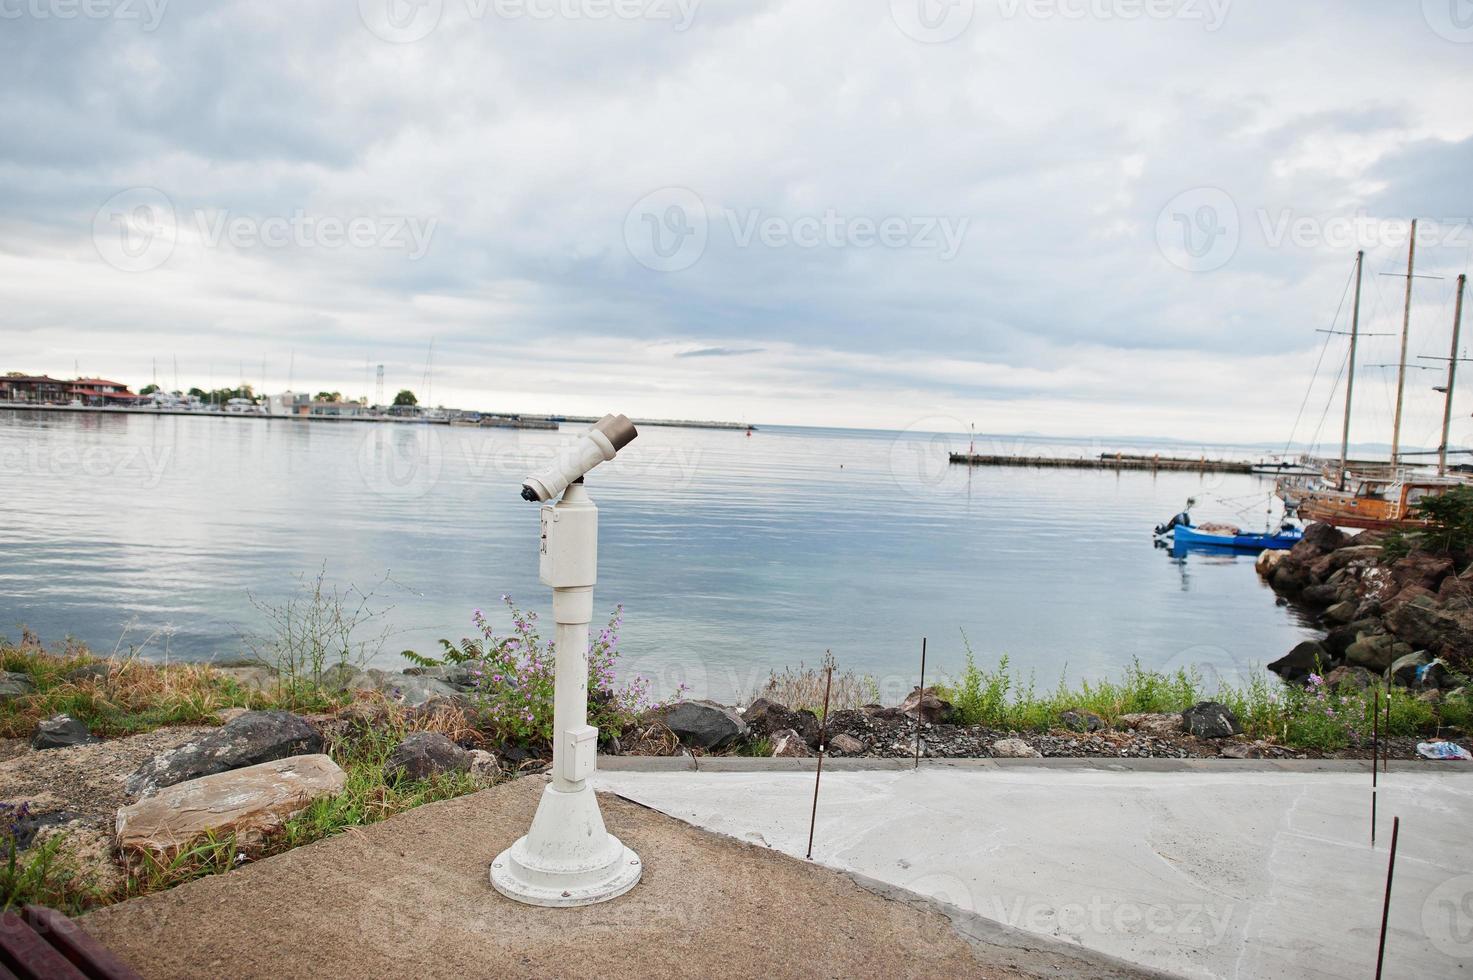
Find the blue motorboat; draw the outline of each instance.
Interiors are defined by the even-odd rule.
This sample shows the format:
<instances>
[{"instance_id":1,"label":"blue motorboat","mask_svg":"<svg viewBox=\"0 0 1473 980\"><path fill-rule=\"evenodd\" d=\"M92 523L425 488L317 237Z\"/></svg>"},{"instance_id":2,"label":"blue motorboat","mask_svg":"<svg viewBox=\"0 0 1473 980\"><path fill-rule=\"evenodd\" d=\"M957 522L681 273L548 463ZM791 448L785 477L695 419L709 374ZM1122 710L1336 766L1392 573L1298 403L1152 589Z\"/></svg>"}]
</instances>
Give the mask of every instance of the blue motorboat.
<instances>
[{"instance_id":1,"label":"blue motorboat","mask_svg":"<svg viewBox=\"0 0 1473 980\"><path fill-rule=\"evenodd\" d=\"M1157 539L1171 539L1174 548L1199 547L1247 551L1280 550L1290 549L1302 539L1303 530L1286 520L1275 532L1246 532L1235 526L1217 523L1193 524L1189 510L1196 500L1188 498L1186 509L1154 529Z\"/></svg>"}]
</instances>

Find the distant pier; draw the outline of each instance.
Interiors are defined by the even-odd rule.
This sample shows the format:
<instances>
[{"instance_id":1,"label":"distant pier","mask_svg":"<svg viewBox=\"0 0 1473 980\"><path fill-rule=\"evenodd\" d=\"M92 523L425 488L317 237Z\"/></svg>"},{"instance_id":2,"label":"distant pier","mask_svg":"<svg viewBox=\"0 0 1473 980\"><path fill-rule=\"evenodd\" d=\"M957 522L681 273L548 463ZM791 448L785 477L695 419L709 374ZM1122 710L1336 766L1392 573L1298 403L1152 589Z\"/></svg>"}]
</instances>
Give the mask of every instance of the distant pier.
<instances>
[{"instance_id":1,"label":"distant pier","mask_svg":"<svg viewBox=\"0 0 1473 980\"><path fill-rule=\"evenodd\" d=\"M951 464L979 466L1128 470L1253 473L1254 464L1246 461L1218 460L1201 457L1196 459L1155 455L1140 455L1109 453L1094 457L1019 456L982 454L949 453Z\"/></svg>"}]
</instances>

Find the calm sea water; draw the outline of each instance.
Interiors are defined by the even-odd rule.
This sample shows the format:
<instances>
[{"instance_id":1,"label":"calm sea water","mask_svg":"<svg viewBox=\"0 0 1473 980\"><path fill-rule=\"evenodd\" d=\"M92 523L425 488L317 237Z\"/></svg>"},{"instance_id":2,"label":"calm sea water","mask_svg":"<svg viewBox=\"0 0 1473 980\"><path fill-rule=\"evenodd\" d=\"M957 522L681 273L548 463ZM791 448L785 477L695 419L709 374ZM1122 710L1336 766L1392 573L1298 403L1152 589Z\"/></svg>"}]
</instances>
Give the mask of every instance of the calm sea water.
<instances>
[{"instance_id":1,"label":"calm sea water","mask_svg":"<svg viewBox=\"0 0 1473 980\"><path fill-rule=\"evenodd\" d=\"M931 676L960 669L964 634L984 664L1003 654L1039 682L1112 676L1134 660L1154 669L1196 665L1206 673L1242 677L1312 634L1257 581L1251 557L1173 556L1152 546L1150 529L1196 496L1195 517L1262 526L1271 482L1246 476L948 467L945 451L966 446L966 436L779 428L744 432L647 427L619 459L598 469L588 488L601 509L600 610L625 604L624 669L651 677L663 691L685 682L700 694L727 698L749 690L775 668L819 661L830 649L840 665L875 675L892 698L915 681L921 636L928 636ZM390 635L377 659L396 665L400 649L433 650L437 638L468 636L477 606L505 626L502 593L546 613L550 594L537 581L537 507L519 499L520 480L569 434L451 427L0 411L0 520L0 625L14 636L23 623L51 642L70 634L103 651L145 642L148 655L198 659L240 655L242 633L266 628L257 602L280 603L323 570L329 584L371 591ZM1143 443L1098 445L1012 438L979 439L978 451L1066 455L1141 450ZM1211 455L1248 455L1193 446Z\"/></svg>"}]
</instances>

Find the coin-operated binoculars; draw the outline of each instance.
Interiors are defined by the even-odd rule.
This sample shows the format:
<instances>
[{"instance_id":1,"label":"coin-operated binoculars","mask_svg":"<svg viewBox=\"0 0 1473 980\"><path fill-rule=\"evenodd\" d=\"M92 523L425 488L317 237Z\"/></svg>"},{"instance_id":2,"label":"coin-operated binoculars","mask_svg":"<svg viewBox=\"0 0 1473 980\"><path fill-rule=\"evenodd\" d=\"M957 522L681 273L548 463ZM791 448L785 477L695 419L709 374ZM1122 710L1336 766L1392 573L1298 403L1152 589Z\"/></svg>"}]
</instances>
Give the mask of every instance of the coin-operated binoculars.
<instances>
[{"instance_id":1,"label":"coin-operated binoculars","mask_svg":"<svg viewBox=\"0 0 1473 980\"><path fill-rule=\"evenodd\" d=\"M607 415L542 472L528 478L521 489L524 499L541 502L540 581L553 589L553 610L556 627L552 780L544 791L529 832L496 857L490 868L490 881L499 892L517 901L540 906L582 906L612 899L631 889L641 877L642 865L637 855L606 830L593 790L587 781L596 769L598 729L587 724L589 628L597 566L597 510L583 486L583 476L600 463L611 459L637 436L637 429L624 415Z\"/></svg>"}]
</instances>

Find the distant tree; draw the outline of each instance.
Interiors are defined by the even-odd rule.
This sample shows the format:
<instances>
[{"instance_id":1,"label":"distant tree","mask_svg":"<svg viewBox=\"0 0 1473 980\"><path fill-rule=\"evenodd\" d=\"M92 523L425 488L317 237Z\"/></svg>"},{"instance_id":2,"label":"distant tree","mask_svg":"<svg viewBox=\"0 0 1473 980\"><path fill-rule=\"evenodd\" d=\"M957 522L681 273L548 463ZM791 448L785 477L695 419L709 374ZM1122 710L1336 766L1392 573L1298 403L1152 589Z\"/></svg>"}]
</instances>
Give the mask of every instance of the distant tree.
<instances>
[{"instance_id":1,"label":"distant tree","mask_svg":"<svg viewBox=\"0 0 1473 980\"><path fill-rule=\"evenodd\" d=\"M331 392L324 391L317 393L314 400L328 402L338 402L342 400L342 396L340 392Z\"/></svg>"},{"instance_id":2,"label":"distant tree","mask_svg":"<svg viewBox=\"0 0 1473 980\"><path fill-rule=\"evenodd\" d=\"M196 387L191 387L188 391L188 395L198 398L203 399L207 396L207 392L200 388Z\"/></svg>"},{"instance_id":3,"label":"distant tree","mask_svg":"<svg viewBox=\"0 0 1473 980\"><path fill-rule=\"evenodd\" d=\"M153 394L161 390L159 386L155 384L149 384L140 389L140 394L145 396Z\"/></svg>"},{"instance_id":4,"label":"distant tree","mask_svg":"<svg viewBox=\"0 0 1473 980\"><path fill-rule=\"evenodd\" d=\"M394 398L393 405L397 407L404 406L416 406L418 403L417 398L412 391L406 389L400 391Z\"/></svg>"}]
</instances>

